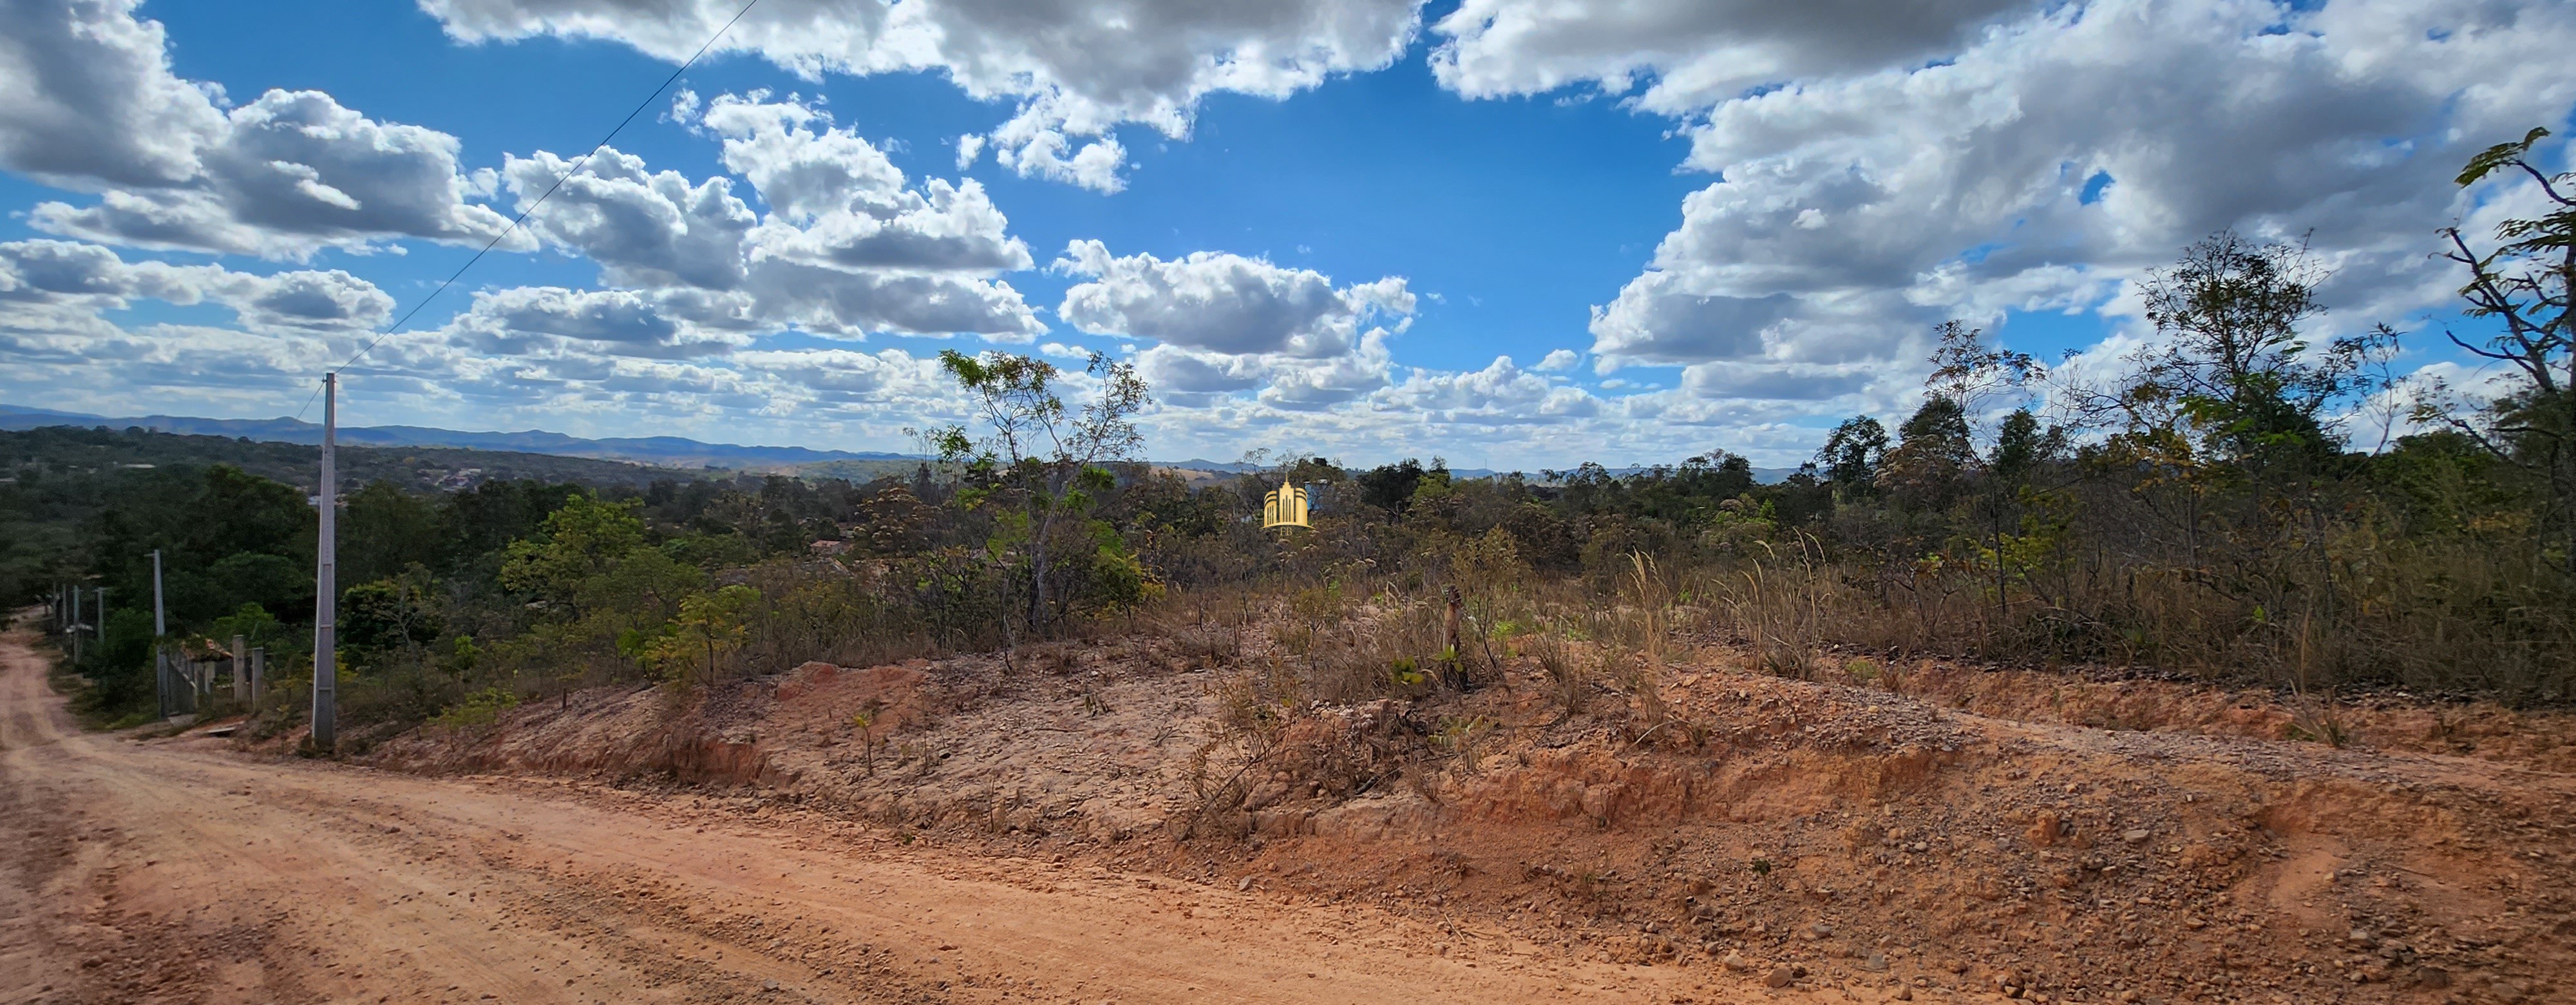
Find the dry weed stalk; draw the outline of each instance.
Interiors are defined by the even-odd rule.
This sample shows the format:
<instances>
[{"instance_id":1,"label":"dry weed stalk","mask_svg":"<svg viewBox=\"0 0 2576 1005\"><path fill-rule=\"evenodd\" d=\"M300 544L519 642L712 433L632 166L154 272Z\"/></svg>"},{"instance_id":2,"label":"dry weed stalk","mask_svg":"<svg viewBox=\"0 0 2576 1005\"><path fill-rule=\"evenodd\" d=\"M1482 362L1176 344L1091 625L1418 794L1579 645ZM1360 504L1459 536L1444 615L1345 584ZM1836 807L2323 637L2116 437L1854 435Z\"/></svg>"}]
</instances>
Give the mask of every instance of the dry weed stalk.
<instances>
[{"instance_id":1,"label":"dry weed stalk","mask_svg":"<svg viewBox=\"0 0 2576 1005\"><path fill-rule=\"evenodd\" d=\"M2321 699L2312 691L2316 660L2311 618L2302 616L2294 641L2289 681L2293 694L2291 738L2321 741L2337 748L2344 747L2352 738L2335 709L2331 692Z\"/></svg>"},{"instance_id":2,"label":"dry weed stalk","mask_svg":"<svg viewBox=\"0 0 2576 1005\"><path fill-rule=\"evenodd\" d=\"M1633 673L1623 681L1635 705L1636 717L1632 724L1642 736L1662 726L1669 718L1669 709L1660 692L1670 639L1670 591L1654 559L1642 552L1631 552L1623 584L1627 599L1627 616L1632 619L1637 658L1630 663Z\"/></svg>"},{"instance_id":3,"label":"dry weed stalk","mask_svg":"<svg viewBox=\"0 0 2576 1005\"><path fill-rule=\"evenodd\" d=\"M1778 549L1763 541L1763 549L1771 560L1754 559L1742 574L1743 590L1726 590L1719 601L1737 633L1750 640L1755 671L1806 680L1813 675L1815 654L1822 634L1824 588L1820 588L1821 545L1800 534L1793 557L1783 561Z\"/></svg>"},{"instance_id":4,"label":"dry weed stalk","mask_svg":"<svg viewBox=\"0 0 2576 1005\"><path fill-rule=\"evenodd\" d=\"M1496 732L1497 724L1481 717L1453 718L1443 720L1437 734L1430 738L1433 745L1448 752L1463 773L1472 774L1476 773L1478 760L1477 749Z\"/></svg>"}]
</instances>

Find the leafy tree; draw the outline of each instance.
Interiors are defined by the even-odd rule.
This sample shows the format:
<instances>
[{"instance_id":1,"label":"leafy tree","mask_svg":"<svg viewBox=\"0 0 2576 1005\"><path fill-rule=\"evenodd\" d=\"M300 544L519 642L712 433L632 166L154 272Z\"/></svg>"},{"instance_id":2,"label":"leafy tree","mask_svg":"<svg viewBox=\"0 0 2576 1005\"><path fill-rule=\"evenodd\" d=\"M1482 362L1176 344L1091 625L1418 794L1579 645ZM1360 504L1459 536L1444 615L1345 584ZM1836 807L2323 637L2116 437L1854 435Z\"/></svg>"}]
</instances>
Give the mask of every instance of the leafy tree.
<instances>
[{"instance_id":1,"label":"leafy tree","mask_svg":"<svg viewBox=\"0 0 2576 1005\"><path fill-rule=\"evenodd\" d=\"M1921 505L1938 507L1945 504L1962 478L1969 474L1978 462L1967 415L1957 400L1944 396L1929 397L1913 416L1899 426L1899 446L1888 452L1874 482L1881 488L1893 490Z\"/></svg>"},{"instance_id":2,"label":"leafy tree","mask_svg":"<svg viewBox=\"0 0 2576 1005\"><path fill-rule=\"evenodd\" d=\"M1408 458L1398 463L1383 465L1358 475L1361 501L1391 513L1401 514L1411 502L1426 473L1421 463L1415 459Z\"/></svg>"},{"instance_id":3,"label":"leafy tree","mask_svg":"<svg viewBox=\"0 0 2576 1005\"><path fill-rule=\"evenodd\" d=\"M1883 459L1888 445L1888 435L1876 418L1861 416L1845 420L1830 433L1826 442L1818 451L1814 463L1823 469L1826 478L1840 493L1864 492L1876 479L1878 466Z\"/></svg>"},{"instance_id":4,"label":"leafy tree","mask_svg":"<svg viewBox=\"0 0 2576 1005\"><path fill-rule=\"evenodd\" d=\"M2381 386L2374 369L2394 346L2395 334L2383 326L2314 347L2302 329L2320 310L2313 290L2324 274L2298 244L2256 243L2224 230L2187 247L2175 266L2152 273L2143 290L2147 316L2159 331L2156 341L2125 358L2129 365L2106 391L2080 385L2066 388L2082 420L2110 428L2108 440L2085 448L2091 481L2122 485L2135 518L2121 531L2139 550L2265 618L2335 603L2322 523L2330 517L2327 492L2343 469L2343 436L2329 411Z\"/></svg>"},{"instance_id":5,"label":"leafy tree","mask_svg":"<svg viewBox=\"0 0 2576 1005\"><path fill-rule=\"evenodd\" d=\"M237 636L244 638L246 645L256 647L269 645L285 639L285 625L262 605L254 603L242 604L233 614L211 621L205 633L219 644L228 644L230 639Z\"/></svg>"},{"instance_id":6,"label":"leafy tree","mask_svg":"<svg viewBox=\"0 0 2576 1005\"><path fill-rule=\"evenodd\" d=\"M706 572L659 549L638 544L614 562L583 580L573 590L574 609L588 616L605 616L622 628L627 623L662 619L687 595L704 587L708 579Z\"/></svg>"},{"instance_id":7,"label":"leafy tree","mask_svg":"<svg viewBox=\"0 0 2576 1005\"><path fill-rule=\"evenodd\" d=\"M250 474L229 465L217 465L205 470L198 496L187 507L191 515L179 526L183 548L190 554L210 558L246 552L309 557L312 537L317 533L318 516L299 491L290 486Z\"/></svg>"},{"instance_id":8,"label":"leafy tree","mask_svg":"<svg viewBox=\"0 0 2576 1005\"><path fill-rule=\"evenodd\" d=\"M2385 328L2335 339L2319 352L2300 331L2303 323L2321 311L2313 290L2324 274L2299 245L2251 242L2228 230L2190 245L2176 265L2153 273L2144 285L2145 313L2161 337L2158 343L2131 355L2132 368L2114 394L2090 398L2099 415L2117 410L2131 434L2244 466L2307 468L2340 452L2341 438L2323 419L2326 408L2365 390L2370 380L2366 365L2393 345L2394 333Z\"/></svg>"},{"instance_id":9,"label":"leafy tree","mask_svg":"<svg viewBox=\"0 0 2576 1005\"><path fill-rule=\"evenodd\" d=\"M573 484L548 484L531 481L492 481L448 497L439 514L437 535L442 544L443 560L432 568L445 573L463 572L465 565L488 558L503 558L511 542L534 535L549 516L589 490ZM494 575L498 563L476 570L482 578Z\"/></svg>"},{"instance_id":10,"label":"leafy tree","mask_svg":"<svg viewBox=\"0 0 2576 1005\"><path fill-rule=\"evenodd\" d=\"M1424 470L1404 508L1408 512L1425 503L1435 502L1449 497L1453 494L1454 480L1444 458L1435 457L1430 467Z\"/></svg>"},{"instance_id":11,"label":"leafy tree","mask_svg":"<svg viewBox=\"0 0 2576 1005\"><path fill-rule=\"evenodd\" d=\"M1983 343L1981 330L1970 328L1958 320L1949 320L1935 327L1936 349L1930 360L1935 367L1927 382L1927 391L1934 397L1952 401L1970 421L1985 413L1986 403L1995 396L2017 394L2033 382L2044 378L2048 370L2027 354Z\"/></svg>"},{"instance_id":12,"label":"leafy tree","mask_svg":"<svg viewBox=\"0 0 2576 1005\"><path fill-rule=\"evenodd\" d=\"M2017 482L2039 463L2053 459L2065 449L2063 431L2053 428L2044 430L2038 418L2027 409L2016 409L2000 422L1996 443L1987 460L1988 469L1997 477L2009 483Z\"/></svg>"},{"instance_id":13,"label":"leafy tree","mask_svg":"<svg viewBox=\"0 0 2576 1005\"><path fill-rule=\"evenodd\" d=\"M498 578L503 586L516 592L534 595L577 616L582 585L641 547L645 529L635 513L637 504L606 502L587 492L568 499L565 505L545 518L537 537L511 542Z\"/></svg>"},{"instance_id":14,"label":"leafy tree","mask_svg":"<svg viewBox=\"0 0 2576 1005\"><path fill-rule=\"evenodd\" d=\"M199 471L176 469L149 471L103 502L86 526L102 577L115 602L150 609L152 597L152 551L162 551L165 606L174 635L236 610L244 602L257 602L279 617L309 617L312 601L313 546L318 523L315 511L296 489L221 464Z\"/></svg>"},{"instance_id":15,"label":"leafy tree","mask_svg":"<svg viewBox=\"0 0 2576 1005\"><path fill-rule=\"evenodd\" d=\"M748 617L762 596L755 587L735 583L711 592L694 593L681 601L678 612L661 634L645 647L645 662L668 680L703 683L717 678L725 657L741 648L749 636Z\"/></svg>"},{"instance_id":16,"label":"leafy tree","mask_svg":"<svg viewBox=\"0 0 2576 1005\"><path fill-rule=\"evenodd\" d=\"M104 645L85 651L80 671L92 686L75 701L84 712L111 716L151 709L157 692L151 655L154 642L152 616L148 609L122 608L111 611L105 622Z\"/></svg>"},{"instance_id":17,"label":"leafy tree","mask_svg":"<svg viewBox=\"0 0 2576 1005\"><path fill-rule=\"evenodd\" d=\"M353 650L378 652L415 651L443 635L445 626L424 590L425 570L415 570L414 574L380 579L354 586L344 592L339 613L340 640Z\"/></svg>"},{"instance_id":18,"label":"leafy tree","mask_svg":"<svg viewBox=\"0 0 2576 1005\"><path fill-rule=\"evenodd\" d=\"M1097 495L1114 487L1115 477L1101 465L1135 458L1143 443L1132 417L1150 401L1146 384L1132 366L1094 352L1084 372L1097 383L1097 394L1078 414L1069 412L1057 389L1059 370L1043 360L1019 354L991 353L979 357L948 350L941 353L942 366L974 400L985 430L983 437L970 436L962 424L932 431L931 439L945 461L965 464L981 486L963 499L971 507L989 506L1008 510L999 518L1005 535L996 543L1018 546L1026 555L1030 588L1028 623L1033 631L1043 631L1056 615L1050 592L1059 525L1088 513Z\"/></svg>"},{"instance_id":19,"label":"leafy tree","mask_svg":"<svg viewBox=\"0 0 2576 1005\"><path fill-rule=\"evenodd\" d=\"M389 480L378 479L345 499L339 527L338 559L340 572L349 583L364 583L396 576L412 565L429 566L438 561L444 545L438 534L438 507L432 498L407 492Z\"/></svg>"},{"instance_id":20,"label":"leafy tree","mask_svg":"<svg viewBox=\"0 0 2576 1005\"><path fill-rule=\"evenodd\" d=\"M255 603L273 612L282 611L291 614L310 609L314 592L312 564L298 556L246 551L226 556L207 568L202 578L205 588L198 595L209 599L184 605L188 621L195 622L232 599Z\"/></svg>"},{"instance_id":21,"label":"leafy tree","mask_svg":"<svg viewBox=\"0 0 2576 1005\"><path fill-rule=\"evenodd\" d=\"M2441 232L2451 246L2443 255L2468 270L2470 278L2461 291L2468 304L2467 314L2501 324L2502 330L2481 347L2448 332L2451 342L2483 358L2508 365L2516 383L2487 409L2471 413L2438 388L2416 415L2419 421L2443 423L2539 481L2549 500L2547 519L2560 536L2564 567L2576 573L2576 300L2576 172L2550 175L2533 162L2532 147L2550 131L2534 127L2520 141L2493 146L2472 159L2455 179L2462 188L2476 185L2500 172L2529 177L2548 209L2542 216L2510 219L2498 225L2493 249L2479 253L2456 226Z\"/></svg>"}]
</instances>

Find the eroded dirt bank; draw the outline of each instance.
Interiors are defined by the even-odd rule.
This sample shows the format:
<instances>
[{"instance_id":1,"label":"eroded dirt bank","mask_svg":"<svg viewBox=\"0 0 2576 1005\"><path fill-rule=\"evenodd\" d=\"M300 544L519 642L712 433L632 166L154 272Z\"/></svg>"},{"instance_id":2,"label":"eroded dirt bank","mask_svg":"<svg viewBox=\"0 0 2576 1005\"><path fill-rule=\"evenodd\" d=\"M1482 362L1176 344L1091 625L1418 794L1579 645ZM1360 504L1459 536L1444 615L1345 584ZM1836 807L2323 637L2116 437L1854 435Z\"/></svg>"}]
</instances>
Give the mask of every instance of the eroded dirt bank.
<instances>
[{"instance_id":1,"label":"eroded dirt bank","mask_svg":"<svg viewBox=\"0 0 2576 1005\"><path fill-rule=\"evenodd\" d=\"M1451 959L1572 960L1666 981L1682 996L1724 1000L1813 992L1827 1000L2246 1001L2574 1001L2576 777L2566 773L2568 719L2463 707L2342 709L2338 725L2360 740L2347 748L2278 739L2300 714L2271 698L2153 682L2090 682L1924 666L1859 684L1805 683L1739 672L1720 648L1674 660L1649 721L1633 695L1597 685L1587 715L1566 716L1533 665L1469 695L1291 710L1268 730L1243 728L1246 682L1264 656L1183 655L1170 641L1128 639L1025 653L1011 670L985 657L859 669L813 665L683 702L657 690L598 692L514 711L484 730L423 732L374 751L373 762L428 774L512 771L715 796L738 812L811 811L866 833L996 859L1057 860L1323 904L1361 904L1417 927L1402 949Z\"/></svg>"}]
</instances>

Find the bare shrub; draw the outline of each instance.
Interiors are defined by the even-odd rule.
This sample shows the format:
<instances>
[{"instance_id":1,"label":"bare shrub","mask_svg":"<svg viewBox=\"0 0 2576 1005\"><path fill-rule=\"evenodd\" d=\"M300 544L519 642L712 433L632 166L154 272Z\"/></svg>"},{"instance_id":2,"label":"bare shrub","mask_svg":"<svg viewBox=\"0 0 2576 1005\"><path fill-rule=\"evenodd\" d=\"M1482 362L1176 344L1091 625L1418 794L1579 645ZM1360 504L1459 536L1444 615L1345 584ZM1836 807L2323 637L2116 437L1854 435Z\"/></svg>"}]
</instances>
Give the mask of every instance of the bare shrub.
<instances>
[{"instance_id":1,"label":"bare shrub","mask_svg":"<svg viewBox=\"0 0 2576 1005\"><path fill-rule=\"evenodd\" d=\"M1555 702L1566 716L1583 714L1586 704L1587 676L1562 635L1549 631L1542 631L1529 637L1524 649L1539 662Z\"/></svg>"}]
</instances>

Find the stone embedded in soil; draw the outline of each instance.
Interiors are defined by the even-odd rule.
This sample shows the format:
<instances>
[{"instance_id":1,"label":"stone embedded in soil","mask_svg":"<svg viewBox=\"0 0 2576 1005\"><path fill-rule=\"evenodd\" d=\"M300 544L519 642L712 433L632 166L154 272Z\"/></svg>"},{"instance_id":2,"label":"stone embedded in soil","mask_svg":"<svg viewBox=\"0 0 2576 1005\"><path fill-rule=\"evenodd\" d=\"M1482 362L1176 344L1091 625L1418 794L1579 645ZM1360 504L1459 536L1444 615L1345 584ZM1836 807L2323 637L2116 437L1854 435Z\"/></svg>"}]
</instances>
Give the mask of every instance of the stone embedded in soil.
<instances>
[{"instance_id":1,"label":"stone embedded in soil","mask_svg":"<svg viewBox=\"0 0 2576 1005\"><path fill-rule=\"evenodd\" d=\"M1763 982L1766 987L1777 989L1788 986L1794 979L1794 974L1790 967L1783 965L1777 965L1766 975Z\"/></svg>"},{"instance_id":2,"label":"stone embedded in soil","mask_svg":"<svg viewBox=\"0 0 2576 1005\"><path fill-rule=\"evenodd\" d=\"M2131 845L2142 844L2151 837L2151 831L2142 828L2125 831L2122 836L2123 840Z\"/></svg>"},{"instance_id":3,"label":"stone embedded in soil","mask_svg":"<svg viewBox=\"0 0 2576 1005\"><path fill-rule=\"evenodd\" d=\"M2053 845L2061 834L2062 821L2054 812L2042 811L2034 816L2032 823L2025 835L2033 846L2045 848Z\"/></svg>"}]
</instances>

